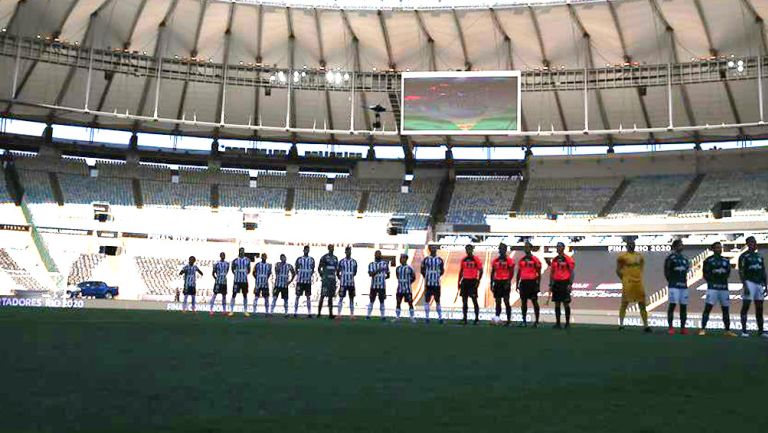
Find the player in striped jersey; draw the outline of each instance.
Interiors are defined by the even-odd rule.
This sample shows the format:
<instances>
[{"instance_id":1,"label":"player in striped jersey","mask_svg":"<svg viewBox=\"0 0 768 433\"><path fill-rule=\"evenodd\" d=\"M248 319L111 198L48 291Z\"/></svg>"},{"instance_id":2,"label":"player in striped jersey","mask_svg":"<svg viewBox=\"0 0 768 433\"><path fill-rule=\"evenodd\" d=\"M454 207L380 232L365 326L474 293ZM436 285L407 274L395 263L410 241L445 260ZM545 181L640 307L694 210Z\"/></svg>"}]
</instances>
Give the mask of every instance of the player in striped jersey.
<instances>
[{"instance_id":1,"label":"player in striped jersey","mask_svg":"<svg viewBox=\"0 0 768 433\"><path fill-rule=\"evenodd\" d=\"M275 275L275 279L273 291L273 299L271 309L271 313L273 315L278 296L281 296L284 302L284 313L287 318L288 312L288 287L293 281L296 275L293 265L287 263L285 254L280 254L280 261L276 263L274 267Z\"/></svg>"},{"instance_id":2,"label":"player in striped jersey","mask_svg":"<svg viewBox=\"0 0 768 433\"><path fill-rule=\"evenodd\" d=\"M214 315L214 307L217 294L221 294L222 304L222 314L226 314L227 277L230 265L225 259L225 252L220 252L220 261L216 262L213 267L212 275L214 279L214 285L213 294L210 301L210 315Z\"/></svg>"},{"instance_id":3,"label":"player in striped jersey","mask_svg":"<svg viewBox=\"0 0 768 433\"><path fill-rule=\"evenodd\" d=\"M389 267L389 263L382 258L381 250L377 250L375 253L375 260L368 265L368 273L371 278L371 286L369 294L369 304L367 310L367 315L366 319L370 319L374 303L378 296L380 307L381 320L386 320L385 315L385 308L384 303L386 296L386 279L390 278Z\"/></svg>"},{"instance_id":4,"label":"player in striped jersey","mask_svg":"<svg viewBox=\"0 0 768 433\"><path fill-rule=\"evenodd\" d=\"M253 274L255 281L253 311L254 315L257 311L258 301L260 297L264 297L265 310L265 314L269 314L269 279L272 274L272 265L267 262L267 253L261 253L261 261L254 266Z\"/></svg>"},{"instance_id":5,"label":"player in striped jersey","mask_svg":"<svg viewBox=\"0 0 768 433\"><path fill-rule=\"evenodd\" d=\"M337 312L338 310L338 315L341 315L344 297L349 293L349 300L350 318L354 320L355 277L357 273L357 261L351 257L352 251L352 247L348 246L345 249L345 257L340 260L337 272L337 277L339 278L340 286L339 298Z\"/></svg>"},{"instance_id":6,"label":"player in striped jersey","mask_svg":"<svg viewBox=\"0 0 768 433\"><path fill-rule=\"evenodd\" d=\"M196 308L195 302L196 294L196 283L197 273L201 276L203 275L202 271L195 265L196 259L194 256L190 256L188 264L182 268L179 274L184 276L184 287L183 294L184 296L183 301L182 312L187 311L187 304L188 296L191 296L192 300L192 311L194 312Z\"/></svg>"},{"instance_id":7,"label":"player in striped jersey","mask_svg":"<svg viewBox=\"0 0 768 433\"><path fill-rule=\"evenodd\" d=\"M430 255L425 258L422 262L421 269L421 273L425 280L425 313L426 323L429 323L430 309L430 302L434 299L438 316L439 323L443 323L442 313L440 301L441 289L441 278L445 271L444 263L443 259L437 256L438 245L433 244L428 246Z\"/></svg>"},{"instance_id":8,"label":"player in striped jersey","mask_svg":"<svg viewBox=\"0 0 768 433\"><path fill-rule=\"evenodd\" d=\"M307 317L311 319L311 299L310 301L312 280L315 269L315 259L309 256L310 248L308 245L303 248L303 256L297 258L295 265L295 269L297 273L297 282L296 299L294 309L294 317L298 317L297 311L298 311L299 300L302 295L306 297L307 313Z\"/></svg>"},{"instance_id":9,"label":"player in striped jersey","mask_svg":"<svg viewBox=\"0 0 768 433\"><path fill-rule=\"evenodd\" d=\"M321 293L317 317L320 318L322 312L323 302L327 296L328 302L329 320L334 318L332 307L333 307L333 299L335 295L337 282L336 280L339 260L334 254L334 245L331 244L327 246L328 253L322 256L319 262L318 271L321 277Z\"/></svg>"},{"instance_id":10,"label":"player in striped jersey","mask_svg":"<svg viewBox=\"0 0 768 433\"><path fill-rule=\"evenodd\" d=\"M229 316L233 316L236 297L238 293L242 293L243 299L243 310L245 317L249 316L247 307L248 283L248 278L251 268L251 261L245 254L245 250L242 246L238 252L238 257L232 261L231 270L234 275L233 290L231 299Z\"/></svg>"},{"instance_id":11,"label":"player in striped jersey","mask_svg":"<svg viewBox=\"0 0 768 433\"><path fill-rule=\"evenodd\" d=\"M396 269L396 274L398 283L396 295L396 316L399 320L401 313L401 303L404 298L409 306L409 313L411 321L415 321L414 316L414 309L412 295L412 285L416 278L415 272L411 266L407 264L408 256L406 253L400 255L400 265Z\"/></svg>"}]
</instances>

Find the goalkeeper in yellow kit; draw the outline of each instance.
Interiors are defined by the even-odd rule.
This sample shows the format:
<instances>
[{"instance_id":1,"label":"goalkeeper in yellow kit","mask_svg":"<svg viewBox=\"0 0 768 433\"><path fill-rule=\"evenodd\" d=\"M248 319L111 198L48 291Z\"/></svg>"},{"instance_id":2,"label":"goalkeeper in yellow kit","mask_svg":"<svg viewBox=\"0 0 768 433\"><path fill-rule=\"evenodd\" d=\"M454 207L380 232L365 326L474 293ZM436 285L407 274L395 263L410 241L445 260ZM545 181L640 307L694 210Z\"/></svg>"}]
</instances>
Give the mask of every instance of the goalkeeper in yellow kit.
<instances>
[{"instance_id":1,"label":"goalkeeper in yellow kit","mask_svg":"<svg viewBox=\"0 0 768 433\"><path fill-rule=\"evenodd\" d=\"M638 304L644 327L644 332L651 332L651 328L648 325L648 316L646 308L645 292L643 282L644 258L640 253L635 252L635 244L634 240L630 239L626 241L626 252L620 254L617 259L616 273L622 283L622 295L619 316L620 323L619 330L623 329L624 320L628 305L635 302Z\"/></svg>"}]
</instances>

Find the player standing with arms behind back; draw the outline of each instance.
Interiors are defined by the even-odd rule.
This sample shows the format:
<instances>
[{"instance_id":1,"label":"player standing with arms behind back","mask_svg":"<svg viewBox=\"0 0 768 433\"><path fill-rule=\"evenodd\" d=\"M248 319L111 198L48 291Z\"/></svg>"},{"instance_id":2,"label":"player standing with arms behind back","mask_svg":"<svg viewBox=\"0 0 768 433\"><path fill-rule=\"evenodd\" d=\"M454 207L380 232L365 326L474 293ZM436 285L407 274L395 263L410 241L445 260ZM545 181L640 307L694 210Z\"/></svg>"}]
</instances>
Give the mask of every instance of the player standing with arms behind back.
<instances>
[{"instance_id":1,"label":"player standing with arms behind back","mask_svg":"<svg viewBox=\"0 0 768 433\"><path fill-rule=\"evenodd\" d=\"M552 260L550 264L550 279L549 286L553 301L555 302L555 311L556 323L553 327L557 329L561 328L561 304L563 305L565 314L565 328L569 328L571 312L570 308L571 296L570 296L573 280L575 276L575 263L572 257L565 254L565 244L559 241L556 246L557 254Z\"/></svg>"},{"instance_id":2,"label":"player standing with arms behind back","mask_svg":"<svg viewBox=\"0 0 768 433\"><path fill-rule=\"evenodd\" d=\"M234 275L233 290L231 299L229 316L234 316L234 307L236 300L236 296L238 293L242 293L243 299L243 310L245 317L249 316L247 305L248 283L248 276L250 273L250 258L245 255L245 250L242 246L238 252L238 257L233 260L231 268Z\"/></svg>"},{"instance_id":3,"label":"player standing with arms behind back","mask_svg":"<svg viewBox=\"0 0 768 433\"><path fill-rule=\"evenodd\" d=\"M668 286L668 302L669 304L667 313L668 331L668 335L674 335L675 331L673 325L675 306L680 304L680 333L684 335L688 333L686 328L687 314L687 307L689 298L687 280L690 269L690 260L682 254L683 248L683 241L677 238L672 244L672 248L673 252L665 259L664 268L664 273Z\"/></svg>"},{"instance_id":4,"label":"player standing with arms behind back","mask_svg":"<svg viewBox=\"0 0 768 433\"><path fill-rule=\"evenodd\" d=\"M222 299L222 314L226 314L227 277L229 272L230 264L225 259L225 252L220 252L220 261L216 262L213 267L212 275L214 279L214 285L213 294L210 301L210 315L214 316L214 306L217 294L220 294Z\"/></svg>"},{"instance_id":5,"label":"player standing with arms behind back","mask_svg":"<svg viewBox=\"0 0 768 433\"><path fill-rule=\"evenodd\" d=\"M340 316L342 312L342 307L344 298L348 293L349 299L350 319L354 319L355 277L357 273L357 261L351 257L352 251L352 247L348 246L345 249L345 257L340 260L337 272L337 275L339 279L340 287L338 306L338 315Z\"/></svg>"},{"instance_id":6,"label":"player standing with arms behind back","mask_svg":"<svg viewBox=\"0 0 768 433\"><path fill-rule=\"evenodd\" d=\"M269 279L272 274L272 265L266 261L268 257L266 253L261 253L261 261L254 266L253 276L255 280L255 284L253 309L253 313L256 314L257 312L258 301L260 297L264 297L265 310L265 314L269 314Z\"/></svg>"},{"instance_id":7,"label":"player standing with arms behind back","mask_svg":"<svg viewBox=\"0 0 768 433\"><path fill-rule=\"evenodd\" d=\"M273 315L278 296L282 297L284 304L284 314L286 318L288 315L288 287L293 281L296 275L293 265L287 263L285 254L280 254L280 261L276 263L274 267L275 273L275 281L273 291L273 298L270 313Z\"/></svg>"},{"instance_id":8,"label":"player standing with arms behind back","mask_svg":"<svg viewBox=\"0 0 768 433\"><path fill-rule=\"evenodd\" d=\"M412 295L412 285L416 278L415 272L411 266L407 264L408 256L406 253L400 255L400 265L396 269L396 274L398 283L396 295L396 318L399 319L401 314L401 303L403 299L408 303L410 319L413 323L414 319L414 309Z\"/></svg>"},{"instance_id":9,"label":"player standing with arms behind back","mask_svg":"<svg viewBox=\"0 0 768 433\"><path fill-rule=\"evenodd\" d=\"M196 294L196 280L198 273L201 277L203 275L202 271L195 265L196 259L194 256L190 256L187 265L183 267L179 274L184 276L184 283L182 312L187 311L187 300L190 295L192 299L192 312L195 312L196 308L195 302Z\"/></svg>"},{"instance_id":10,"label":"player standing with arms behind back","mask_svg":"<svg viewBox=\"0 0 768 433\"><path fill-rule=\"evenodd\" d=\"M483 270L481 260L473 254L474 248L471 244L465 247L466 256L462 259L458 279L458 283L460 294L462 301L463 324L467 325L468 298L472 299L474 305L475 317L474 323L476 326L479 322L479 307L477 299L479 282L482 278Z\"/></svg>"},{"instance_id":11,"label":"player standing with arms behind back","mask_svg":"<svg viewBox=\"0 0 768 433\"><path fill-rule=\"evenodd\" d=\"M366 319L370 319L374 303L377 297L380 304L380 313L382 321L386 320L385 315L385 308L384 303L386 296L386 279L390 278L389 267L389 262L383 259L379 249L375 253L374 261L369 264L368 269L368 273L371 278L371 286L369 296L369 302Z\"/></svg>"},{"instance_id":12,"label":"player standing with arms behind back","mask_svg":"<svg viewBox=\"0 0 768 433\"><path fill-rule=\"evenodd\" d=\"M764 260L757 250L757 244L754 236L749 236L746 240L748 250L740 255L738 262L740 278L743 284L742 307L741 312L742 337L748 337L747 324L747 316L749 311L750 303L754 300L755 308L755 315L758 328L758 334L763 337L768 337L764 332L763 307L764 299L766 292L766 269Z\"/></svg>"},{"instance_id":13,"label":"player standing with arms behind back","mask_svg":"<svg viewBox=\"0 0 768 433\"><path fill-rule=\"evenodd\" d=\"M507 254L508 247L505 243L500 243L499 248L499 256L493 259L491 266L491 287L495 301L495 319L498 323L500 319L502 299L504 303L506 311L506 322L505 326L509 326L511 322L511 308L510 304L511 284L514 274L514 262Z\"/></svg>"},{"instance_id":14,"label":"player standing with arms behind back","mask_svg":"<svg viewBox=\"0 0 768 433\"><path fill-rule=\"evenodd\" d=\"M318 271L321 277L321 293L317 317L320 318L322 313L323 302L325 298L328 298L328 303L329 319L333 319L333 300L336 291L338 264L338 259L334 254L334 245L327 246L328 253L322 256L319 262Z\"/></svg>"},{"instance_id":15,"label":"player standing with arms behind back","mask_svg":"<svg viewBox=\"0 0 768 433\"><path fill-rule=\"evenodd\" d=\"M424 297L425 307L425 322L429 324L430 308L430 303L434 298L438 316L439 324L443 323L441 306L440 301L441 290L440 281L445 269L443 259L437 256L437 245L432 244L428 246L430 255L423 259L421 267L421 273L425 280L425 293Z\"/></svg>"},{"instance_id":16,"label":"player standing with arms behind back","mask_svg":"<svg viewBox=\"0 0 768 433\"><path fill-rule=\"evenodd\" d=\"M643 281L644 261L643 256L635 251L636 245L633 239L626 240L626 252L621 253L617 258L616 273L622 284L622 293L621 304L619 314L619 330L624 329L624 320L627 308L630 303L637 303L639 307L645 333L653 332L648 325L648 316L646 308L645 293Z\"/></svg>"},{"instance_id":17,"label":"player standing with arms behind back","mask_svg":"<svg viewBox=\"0 0 768 433\"><path fill-rule=\"evenodd\" d=\"M728 281L731 270L730 260L722 256L722 244L719 242L714 242L711 247L713 254L705 259L703 266L703 272L707 285L707 289L705 307L702 316L702 324L698 334L701 335L706 335L706 326L712 309L715 303L719 303L721 307L726 336L736 336L736 334L730 331L730 319L729 312L730 300L728 286Z\"/></svg>"},{"instance_id":18,"label":"player standing with arms behind back","mask_svg":"<svg viewBox=\"0 0 768 433\"><path fill-rule=\"evenodd\" d=\"M297 282L296 297L294 309L294 317L297 317L297 315L299 300L302 295L306 297L307 313L307 317L311 319L311 290L312 280L315 269L315 259L309 256L310 248L308 245L303 247L303 256L296 259L295 269L298 275Z\"/></svg>"},{"instance_id":19,"label":"player standing with arms behind back","mask_svg":"<svg viewBox=\"0 0 768 433\"><path fill-rule=\"evenodd\" d=\"M518 268L516 279L516 290L520 293L522 321L520 326L527 327L527 303L530 299L534 310L535 322L533 327L537 327L539 323L540 311L538 300L538 296L540 289L541 270L542 266L540 261L536 256L532 254L532 246L530 242L526 241L524 245L524 256L519 259L517 264Z\"/></svg>"}]
</instances>

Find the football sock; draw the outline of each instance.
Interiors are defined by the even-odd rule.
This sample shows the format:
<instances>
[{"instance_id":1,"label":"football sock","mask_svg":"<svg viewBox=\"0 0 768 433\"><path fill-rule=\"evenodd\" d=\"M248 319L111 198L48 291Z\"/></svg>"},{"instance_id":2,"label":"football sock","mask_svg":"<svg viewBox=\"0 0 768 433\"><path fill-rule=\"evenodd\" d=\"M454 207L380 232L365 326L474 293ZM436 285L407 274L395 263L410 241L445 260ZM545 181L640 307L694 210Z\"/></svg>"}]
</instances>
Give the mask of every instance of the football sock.
<instances>
[{"instance_id":1,"label":"football sock","mask_svg":"<svg viewBox=\"0 0 768 433\"><path fill-rule=\"evenodd\" d=\"M625 315L626 317L626 311L628 306L627 302L622 301L620 305L619 316L619 322L620 326L623 326Z\"/></svg>"},{"instance_id":2,"label":"football sock","mask_svg":"<svg viewBox=\"0 0 768 433\"><path fill-rule=\"evenodd\" d=\"M183 303L182 307L183 311L185 311L187 310L188 296L189 295L184 295L183 299Z\"/></svg>"},{"instance_id":3,"label":"football sock","mask_svg":"<svg viewBox=\"0 0 768 433\"><path fill-rule=\"evenodd\" d=\"M643 323L644 327L648 328L648 315L645 304L640 302L639 306L641 318Z\"/></svg>"},{"instance_id":4,"label":"football sock","mask_svg":"<svg viewBox=\"0 0 768 433\"><path fill-rule=\"evenodd\" d=\"M410 318L413 319L415 314L414 309L415 308L411 305L410 304L409 312Z\"/></svg>"},{"instance_id":5,"label":"football sock","mask_svg":"<svg viewBox=\"0 0 768 433\"><path fill-rule=\"evenodd\" d=\"M680 308L680 326L683 330L684 329L686 328L687 316L687 305L682 305L681 303Z\"/></svg>"},{"instance_id":6,"label":"football sock","mask_svg":"<svg viewBox=\"0 0 768 433\"><path fill-rule=\"evenodd\" d=\"M367 317L370 317L372 313L373 308L373 304L372 302L368 304L367 311Z\"/></svg>"},{"instance_id":7,"label":"football sock","mask_svg":"<svg viewBox=\"0 0 768 433\"><path fill-rule=\"evenodd\" d=\"M294 314L297 314L299 303L299 299L301 299L297 296L295 300L294 310Z\"/></svg>"},{"instance_id":8,"label":"football sock","mask_svg":"<svg viewBox=\"0 0 768 433\"><path fill-rule=\"evenodd\" d=\"M507 322L510 322L511 320L511 306L508 299L506 299L505 302L505 308L506 312Z\"/></svg>"},{"instance_id":9,"label":"football sock","mask_svg":"<svg viewBox=\"0 0 768 433\"><path fill-rule=\"evenodd\" d=\"M333 317L333 299L330 297L329 296L328 302L328 306L329 316Z\"/></svg>"},{"instance_id":10,"label":"football sock","mask_svg":"<svg viewBox=\"0 0 768 433\"><path fill-rule=\"evenodd\" d=\"M274 313L274 310L276 306L277 300L277 296L274 296L272 300L271 306L270 309L270 313Z\"/></svg>"},{"instance_id":11,"label":"football sock","mask_svg":"<svg viewBox=\"0 0 768 433\"><path fill-rule=\"evenodd\" d=\"M667 317L668 327L671 328L673 327L673 320L674 316L675 304L670 303L668 307L667 313Z\"/></svg>"},{"instance_id":12,"label":"football sock","mask_svg":"<svg viewBox=\"0 0 768 433\"><path fill-rule=\"evenodd\" d=\"M561 321L561 309L560 304L561 303L557 302L555 304L555 310L556 324L558 324L559 325Z\"/></svg>"},{"instance_id":13,"label":"football sock","mask_svg":"<svg viewBox=\"0 0 768 433\"><path fill-rule=\"evenodd\" d=\"M521 312L523 324L527 322L527 301L525 300L523 300L521 304Z\"/></svg>"},{"instance_id":14,"label":"football sock","mask_svg":"<svg viewBox=\"0 0 768 433\"><path fill-rule=\"evenodd\" d=\"M501 312L501 298L496 298L495 303L495 316L498 317L500 316Z\"/></svg>"},{"instance_id":15,"label":"football sock","mask_svg":"<svg viewBox=\"0 0 768 433\"><path fill-rule=\"evenodd\" d=\"M247 297L245 294L243 297L243 307L244 313L247 313Z\"/></svg>"},{"instance_id":16,"label":"football sock","mask_svg":"<svg viewBox=\"0 0 768 433\"><path fill-rule=\"evenodd\" d=\"M702 322L701 329L706 329L707 323L709 319L710 313L713 307L713 305L709 304L705 304L705 307L702 316Z\"/></svg>"},{"instance_id":17,"label":"football sock","mask_svg":"<svg viewBox=\"0 0 768 433\"><path fill-rule=\"evenodd\" d=\"M473 300L475 316L475 320L476 322L479 318L479 305L476 297L473 297L472 300Z\"/></svg>"},{"instance_id":18,"label":"football sock","mask_svg":"<svg viewBox=\"0 0 768 433\"><path fill-rule=\"evenodd\" d=\"M436 309L438 315L438 319L441 320L442 320L442 312L441 305L438 303L437 302Z\"/></svg>"},{"instance_id":19,"label":"football sock","mask_svg":"<svg viewBox=\"0 0 768 433\"><path fill-rule=\"evenodd\" d=\"M284 301L284 314L288 315L288 300L287 297Z\"/></svg>"},{"instance_id":20,"label":"football sock","mask_svg":"<svg viewBox=\"0 0 768 433\"><path fill-rule=\"evenodd\" d=\"M742 307L740 313L742 332L747 332L747 320L748 312L750 304L749 301L745 301L742 303Z\"/></svg>"},{"instance_id":21,"label":"football sock","mask_svg":"<svg viewBox=\"0 0 768 433\"><path fill-rule=\"evenodd\" d=\"M233 295L230 302L230 312L234 312L234 308L236 300L235 297L235 295Z\"/></svg>"},{"instance_id":22,"label":"football sock","mask_svg":"<svg viewBox=\"0 0 768 433\"><path fill-rule=\"evenodd\" d=\"M380 301L380 314L382 318L385 317L385 308L384 303Z\"/></svg>"},{"instance_id":23,"label":"football sock","mask_svg":"<svg viewBox=\"0 0 768 433\"><path fill-rule=\"evenodd\" d=\"M214 293L210 301L210 311L212 312L214 311L214 307L216 296Z\"/></svg>"},{"instance_id":24,"label":"football sock","mask_svg":"<svg viewBox=\"0 0 768 433\"><path fill-rule=\"evenodd\" d=\"M539 323L540 309L538 302L535 298L532 302L533 304L534 313L535 317L535 323Z\"/></svg>"},{"instance_id":25,"label":"football sock","mask_svg":"<svg viewBox=\"0 0 768 433\"><path fill-rule=\"evenodd\" d=\"M566 321L566 325L567 327L570 323L571 311L570 306L569 304L565 304L564 307Z\"/></svg>"},{"instance_id":26,"label":"football sock","mask_svg":"<svg viewBox=\"0 0 768 433\"><path fill-rule=\"evenodd\" d=\"M763 301L755 301L755 310L756 320L758 328L758 331L762 334L764 330L763 306Z\"/></svg>"},{"instance_id":27,"label":"football sock","mask_svg":"<svg viewBox=\"0 0 768 433\"><path fill-rule=\"evenodd\" d=\"M324 296L321 296L319 302L318 308L318 312L317 316L320 317L322 314L322 310L323 306Z\"/></svg>"},{"instance_id":28,"label":"football sock","mask_svg":"<svg viewBox=\"0 0 768 433\"><path fill-rule=\"evenodd\" d=\"M191 304L192 306L192 310L195 311L196 309L196 297L195 295L191 295L191 300L192 300Z\"/></svg>"},{"instance_id":29,"label":"football sock","mask_svg":"<svg viewBox=\"0 0 768 433\"><path fill-rule=\"evenodd\" d=\"M307 304L307 314L310 315L311 315L311 301L309 296L307 294L306 298Z\"/></svg>"},{"instance_id":30,"label":"football sock","mask_svg":"<svg viewBox=\"0 0 768 433\"><path fill-rule=\"evenodd\" d=\"M429 320L430 312L430 304L427 302L425 302L424 306L425 312L425 316L426 320Z\"/></svg>"},{"instance_id":31,"label":"football sock","mask_svg":"<svg viewBox=\"0 0 768 433\"><path fill-rule=\"evenodd\" d=\"M730 323L729 308L727 307L721 307L723 318L723 320L725 327L726 332L730 330Z\"/></svg>"},{"instance_id":32,"label":"football sock","mask_svg":"<svg viewBox=\"0 0 768 433\"><path fill-rule=\"evenodd\" d=\"M253 313L255 314L257 311L258 302L259 298L258 296L255 296L253 304Z\"/></svg>"},{"instance_id":33,"label":"football sock","mask_svg":"<svg viewBox=\"0 0 768 433\"><path fill-rule=\"evenodd\" d=\"M337 308L338 314L341 315L342 311L343 302L343 298L339 298Z\"/></svg>"},{"instance_id":34,"label":"football sock","mask_svg":"<svg viewBox=\"0 0 768 433\"><path fill-rule=\"evenodd\" d=\"M351 297L349 299L349 304L350 316L354 316L354 299L355 298Z\"/></svg>"},{"instance_id":35,"label":"football sock","mask_svg":"<svg viewBox=\"0 0 768 433\"><path fill-rule=\"evenodd\" d=\"M400 308L396 308L396 317L399 318L400 318L401 313L401 309Z\"/></svg>"},{"instance_id":36,"label":"football sock","mask_svg":"<svg viewBox=\"0 0 768 433\"><path fill-rule=\"evenodd\" d=\"M467 318L468 306L468 300L465 296L462 300L462 309L463 319L466 323Z\"/></svg>"}]
</instances>

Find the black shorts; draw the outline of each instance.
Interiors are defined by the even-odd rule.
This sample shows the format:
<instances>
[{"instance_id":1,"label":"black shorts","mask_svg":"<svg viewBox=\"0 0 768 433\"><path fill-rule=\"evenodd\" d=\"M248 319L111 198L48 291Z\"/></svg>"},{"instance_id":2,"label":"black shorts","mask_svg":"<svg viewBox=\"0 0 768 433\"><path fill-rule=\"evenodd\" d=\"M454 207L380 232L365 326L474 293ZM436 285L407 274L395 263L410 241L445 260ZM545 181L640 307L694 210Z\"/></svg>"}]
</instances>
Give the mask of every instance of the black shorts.
<instances>
[{"instance_id":1,"label":"black shorts","mask_svg":"<svg viewBox=\"0 0 768 433\"><path fill-rule=\"evenodd\" d=\"M324 280L322 282L321 295L327 297L335 297L336 293L337 284L336 286L336 280Z\"/></svg>"},{"instance_id":2,"label":"black shorts","mask_svg":"<svg viewBox=\"0 0 768 433\"><path fill-rule=\"evenodd\" d=\"M557 302L571 302L570 292L568 288L570 282L566 281L554 281L551 289L552 297L552 301Z\"/></svg>"},{"instance_id":3,"label":"black shorts","mask_svg":"<svg viewBox=\"0 0 768 433\"><path fill-rule=\"evenodd\" d=\"M538 280L520 280L519 287L520 297L523 302L530 300L534 300L538 299L538 294L540 290Z\"/></svg>"},{"instance_id":4,"label":"black shorts","mask_svg":"<svg viewBox=\"0 0 768 433\"><path fill-rule=\"evenodd\" d=\"M185 287L183 290L183 295L187 296L188 295L195 296L196 294L196 287L194 286L190 286L192 287Z\"/></svg>"},{"instance_id":5,"label":"black shorts","mask_svg":"<svg viewBox=\"0 0 768 433\"><path fill-rule=\"evenodd\" d=\"M299 296L304 296L302 295L310 296L311 294L311 283L297 283L296 288L296 295Z\"/></svg>"},{"instance_id":6,"label":"black shorts","mask_svg":"<svg viewBox=\"0 0 768 433\"><path fill-rule=\"evenodd\" d=\"M475 279L463 279L461 283L460 292L460 297L471 297L476 298L478 295L478 290L479 280Z\"/></svg>"},{"instance_id":7,"label":"black shorts","mask_svg":"<svg viewBox=\"0 0 768 433\"><path fill-rule=\"evenodd\" d=\"M350 297L355 297L355 286L341 286L339 294L340 298L344 298L348 293Z\"/></svg>"},{"instance_id":8,"label":"black shorts","mask_svg":"<svg viewBox=\"0 0 768 433\"><path fill-rule=\"evenodd\" d=\"M397 292L396 295L396 301L398 302L402 302L400 301L404 300L408 303L412 303L412 292L408 291L410 292Z\"/></svg>"},{"instance_id":9,"label":"black shorts","mask_svg":"<svg viewBox=\"0 0 768 433\"><path fill-rule=\"evenodd\" d=\"M425 298L425 302L430 302L434 297L435 302L439 304L440 302L441 290L441 286L426 286L424 298Z\"/></svg>"},{"instance_id":10,"label":"black shorts","mask_svg":"<svg viewBox=\"0 0 768 433\"><path fill-rule=\"evenodd\" d=\"M282 299L287 300L288 298L288 288L287 286L285 287L274 287L273 292L273 297L278 297L279 295Z\"/></svg>"},{"instance_id":11,"label":"black shorts","mask_svg":"<svg viewBox=\"0 0 768 433\"><path fill-rule=\"evenodd\" d=\"M511 282L508 280L496 280L492 282L492 291L495 298L509 298L511 291Z\"/></svg>"},{"instance_id":12,"label":"black shorts","mask_svg":"<svg viewBox=\"0 0 768 433\"><path fill-rule=\"evenodd\" d=\"M248 283L246 282L234 282L233 285L233 295L237 295L238 293L242 293L243 295L247 295L249 290L248 287Z\"/></svg>"},{"instance_id":13,"label":"black shorts","mask_svg":"<svg viewBox=\"0 0 768 433\"><path fill-rule=\"evenodd\" d=\"M386 296L386 289L375 289L371 288L369 294L369 299L371 303L373 303L377 297L382 304L385 300Z\"/></svg>"},{"instance_id":14,"label":"black shorts","mask_svg":"<svg viewBox=\"0 0 768 433\"><path fill-rule=\"evenodd\" d=\"M214 295L219 294L226 295L228 291L226 283L215 283L214 286L213 291Z\"/></svg>"},{"instance_id":15,"label":"black shorts","mask_svg":"<svg viewBox=\"0 0 768 433\"><path fill-rule=\"evenodd\" d=\"M255 296L258 297L262 296L265 297L269 297L269 288L270 287L267 286L263 287L256 287L254 293Z\"/></svg>"}]
</instances>

